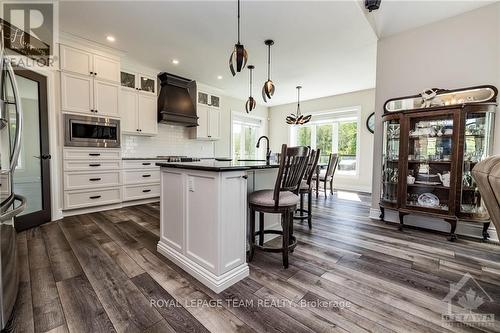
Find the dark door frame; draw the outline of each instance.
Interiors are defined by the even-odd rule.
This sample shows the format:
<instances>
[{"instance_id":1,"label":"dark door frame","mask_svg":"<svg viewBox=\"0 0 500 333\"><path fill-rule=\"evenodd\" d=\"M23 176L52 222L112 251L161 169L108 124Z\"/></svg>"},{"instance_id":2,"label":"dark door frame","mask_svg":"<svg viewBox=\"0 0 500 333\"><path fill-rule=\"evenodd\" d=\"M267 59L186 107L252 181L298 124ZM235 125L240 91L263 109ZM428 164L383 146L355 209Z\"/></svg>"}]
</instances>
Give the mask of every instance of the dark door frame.
<instances>
[{"instance_id":1,"label":"dark door frame","mask_svg":"<svg viewBox=\"0 0 500 333\"><path fill-rule=\"evenodd\" d=\"M15 68L15 74L38 83L38 95L40 142L40 153L42 196L42 210L19 216L15 218L15 227L17 231L20 231L40 225L51 220L51 190L50 167L49 129L48 122L47 86L47 78L41 74L22 68Z\"/></svg>"}]
</instances>

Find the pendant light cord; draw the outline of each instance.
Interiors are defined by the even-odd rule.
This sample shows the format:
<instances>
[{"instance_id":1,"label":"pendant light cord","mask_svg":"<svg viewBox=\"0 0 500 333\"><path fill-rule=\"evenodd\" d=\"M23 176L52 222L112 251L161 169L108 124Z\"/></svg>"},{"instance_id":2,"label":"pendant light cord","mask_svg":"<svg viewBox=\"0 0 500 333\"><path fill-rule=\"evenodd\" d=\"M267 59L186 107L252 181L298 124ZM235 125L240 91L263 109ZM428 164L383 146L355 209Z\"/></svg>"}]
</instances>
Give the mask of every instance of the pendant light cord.
<instances>
[{"instance_id":1,"label":"pendant light cord","mask_svg":"<svg viewBox=\"0 0 500 333\"><path fill-rule=\"evenodd\" d=\"M252 74L253 70L251 68L250 70L250 97L252 97Z\"/></svg>"},{"instance_id":2,"label":"pendant light cord","mask_svg":"<svg viewBox=\"0 0 500 333\"><path fill-rule=\"evenodd\" d=\"M240 44L240 0L238 0L238 16L237 14L238 20L238 30L237 28L238 34L238 44Z\"/></svg>"},{"instance_id":3,"label":"pendant light cord","mask_svg":"<svg viewBox=\"0 0 500 333\"><path fill-rule=\"evenodd\" d=\"M271 45L268 45L268 80L270 80L270 53Z\"/></svg>"},{"instance_id":4,"label":"pendant light cord","mask_svg":"<svg viewBox=\"0 0 500 333\"><path fill-rule=\"evenodd\" d=\"M297 112L297 117L299 117L301 113L300 110L300 88L297 88L298 94Z\"/></svg>"}]
</instances>

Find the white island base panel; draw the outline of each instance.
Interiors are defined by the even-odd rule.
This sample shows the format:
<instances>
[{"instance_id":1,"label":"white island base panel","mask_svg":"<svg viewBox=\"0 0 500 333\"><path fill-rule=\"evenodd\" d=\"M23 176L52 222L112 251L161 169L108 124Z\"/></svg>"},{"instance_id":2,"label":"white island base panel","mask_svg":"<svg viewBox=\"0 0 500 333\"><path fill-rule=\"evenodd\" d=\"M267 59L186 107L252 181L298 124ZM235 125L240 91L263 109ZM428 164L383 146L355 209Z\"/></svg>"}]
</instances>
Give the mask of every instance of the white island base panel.
<instances>
[{"instance_id":1,"label":"white island base panel","mask_svg":"<svg viewBox=\"0 0 500 333\"><path fill-rule=\"evenodd\" d=\"M247 239L247 225L248 211L247 194L258 189L273 187L278 169L210 171L175 167L161 166L160 216L160 240L157 246L159 252L216 293L220 292L249 275L249 268L246 261ZM280 216L275 214L265 214L265 228L279 229L280 225Z\"/></svg>"},{"instance_id":2,"label":"white island base panel","mask_svg":"<svg viewBox=\"0 0 500 333\"><path fill-rule=\"evenodd\" d=\"M157 251L166 257L192 276L216 293L219 293L248 276L249 276L249 268L247 263L242 264L221 275L217 275L209 271L194 261L186 257L181 255L176 251L170 248L160 241L157 246Z\"/></svg>"}]
</instances>

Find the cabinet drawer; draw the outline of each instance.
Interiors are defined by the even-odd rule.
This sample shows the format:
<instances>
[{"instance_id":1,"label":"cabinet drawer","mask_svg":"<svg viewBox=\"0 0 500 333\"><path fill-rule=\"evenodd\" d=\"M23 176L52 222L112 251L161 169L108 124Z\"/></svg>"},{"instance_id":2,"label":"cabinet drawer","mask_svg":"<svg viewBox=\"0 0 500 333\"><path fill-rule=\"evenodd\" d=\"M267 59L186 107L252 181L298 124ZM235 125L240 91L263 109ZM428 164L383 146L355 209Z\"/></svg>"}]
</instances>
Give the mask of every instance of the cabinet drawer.
<instances>
[{"instance_id":1,"label":"cabinet drawer","mask_svg":"<svg viewBox=\"0 0 500 333\"><path fill-rule=\"evenodd\" d=\"M94 149L88 148L90 149L64 149L64 160L85 160L89 161L94 160L121 160L121 149L97 149L99 148Z\"/></svg>"},{"instance_id":2,"label":"cabinet drawer","mask_svg":"<svg viewBox=\"0 0 500 333\"><path fill-rule=\"evenodd\" d=\"M64 191L64 205L65 209L74 209L87 207L91 207L110 204L117 203L121 202L122 194L121 187L117 187L113 188L109 188L97 190L83 191Z\"/></svg>"},{"instance_id":3,"label":"cabinet drawer","mask_svg":"<svg viewBox=\"0 0 500 333\"><path fill-rule=\"evenodd\" d=\"M92 161L64 160L64 171L91 171L112 170L116 170L121 169L121 160L114 160Z\"/></svg>"},{"instance_id":4,"label":"cabinet drawer","mask_svg":"<svg viewBox=\"0 0 500 333\"><path fill-rule=\"evenodd\" d=\"M102 187L121 186L121 171L102 171L100 172L64 172L64 189L67 190L88 189Z\"/></svg>"},{"instance_id":5,"label":"cabinet drawer","mask_svg":"<svg viewBox=\"0 0 500 333\"><path fill-rule=\"evenodd\" d=\"M149 183L160 183L160 170L136 170L132 171L126 170L124 173L124 185L138 184Z\"/></svg>"},{"instance_id":6,"label":"cabinet drawer","mask_svg":"<svg viewBox=\"0 0 500 333\"><path fill-rule=\"evenodd\" d=\"M159 170L160 167L155 165L156 163L161 161L155 160L124 160L123 163L123 168L126 169L140 169L149 170L147 169Z\"/></svg>"},{"instance_id":7,"label":"cabinet drawer","mask_svg":"<svg viewBox=\"0 0 500 333\"><path fill-rule=\"evenodd\" d=\"M160 197L160 184L152 184L150 185L128 186L124 186L123 197L123 201L128 201L156 197Z\"/></svg>"}]
</instances>

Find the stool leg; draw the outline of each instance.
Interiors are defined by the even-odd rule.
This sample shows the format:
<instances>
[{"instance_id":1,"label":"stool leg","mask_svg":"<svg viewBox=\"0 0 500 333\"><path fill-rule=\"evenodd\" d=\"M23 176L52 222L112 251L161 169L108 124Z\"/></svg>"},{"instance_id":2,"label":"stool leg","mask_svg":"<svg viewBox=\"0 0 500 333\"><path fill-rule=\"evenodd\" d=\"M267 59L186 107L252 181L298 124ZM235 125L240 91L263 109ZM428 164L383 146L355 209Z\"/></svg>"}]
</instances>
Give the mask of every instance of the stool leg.
<instances>
[{"instance_id":1,"label":"stool leg","mask_svg":"<svg viewBox=\"0 0 500 333\"><path fill-rule=\"evenodd\" d=\"M327 192L327 181L325 177L324 184L324 189L325 199L326 199L328 195Z\"/></svg>"},{"instance_id":2,"label":"stool leg","mask_svg":"<svg viewBox=\"0 0 500 333\"><path fill-rule=\"evenodd\" d=\"M319 195L319 175L316 180L316 196L318 199Z\"/></svg>"},{"instance_id":3,"label":"stool leg","mask_svg":"<svg viewBox=\"0 0 500 333\"><path fill-rule=\"evenodd\" d=\"M290 215L288 212L284 213L283 234L283 242L282 246L283 260L283 265L285 269L289 266L288 262L288 258L289 248L288 249L289 243L289 229L290 225L289 224Z\"/></svg>"},{"instance_id":4,"label":"stool leg","mask_svg":"<svg viewBox=\"0 0 500 333\"><path fill-rule=\"evenodd\" d=\"M263 212L259 212L259 245L262 246L263 246L264 242L264 214Z\"/></svg>"},{"instance_id":5,"label":"stool leg","mask_svg":"<svg viewBox=\"0 0 500 333\"><path fill-rule=\"evenodd\" d=\"M253 259L255 248L255 211L252 209L250 209L250 232L249 237L250 249L248 261L251 262Z\"/></svg>"},{"instance_id":6,"label":"stool leg","mask_svg":"<svg viewBox=\"0 0 500 333\"><path fill-rule=\"evenodd\" d=\"M303 216L304 214L303 209L304 211L304 194L302 193L299 194L300 198L300 216Z\"/></svg>"},{"instance_id":7,"label":"stool leg","mask_svg":"<svg viewBox=\"0 0 500 333\"><path fill-rule=\"evenodd\" d=\"M289 215L289 224L290 222L289 229L289 244L292 243L294 227L293 225L294 223L294 213L292 210ZM294 249L292 249L291 248L290 253L293 253L294 251Z\"/></svg>"},{"instance_id":8,"label":"stool leg","mask_svg":"<svg viewBox=\"0 0 500 333\"><path fill-rule=\"evenodd\" d=\"M311 189L308 193L308 221L309 229L312 229L312 195L312 191Z\"/></svg>"},{"instance_id":9,"label":"stool leg","mask_svg":"<svg viewBox=\"0 0 500 333\"><path fill-rule=\"evenodd\" d=\"M330 181L330 192L332 196L334 194L333 189L333 176L332 179Z\"/></svg>"}]
</instances>

